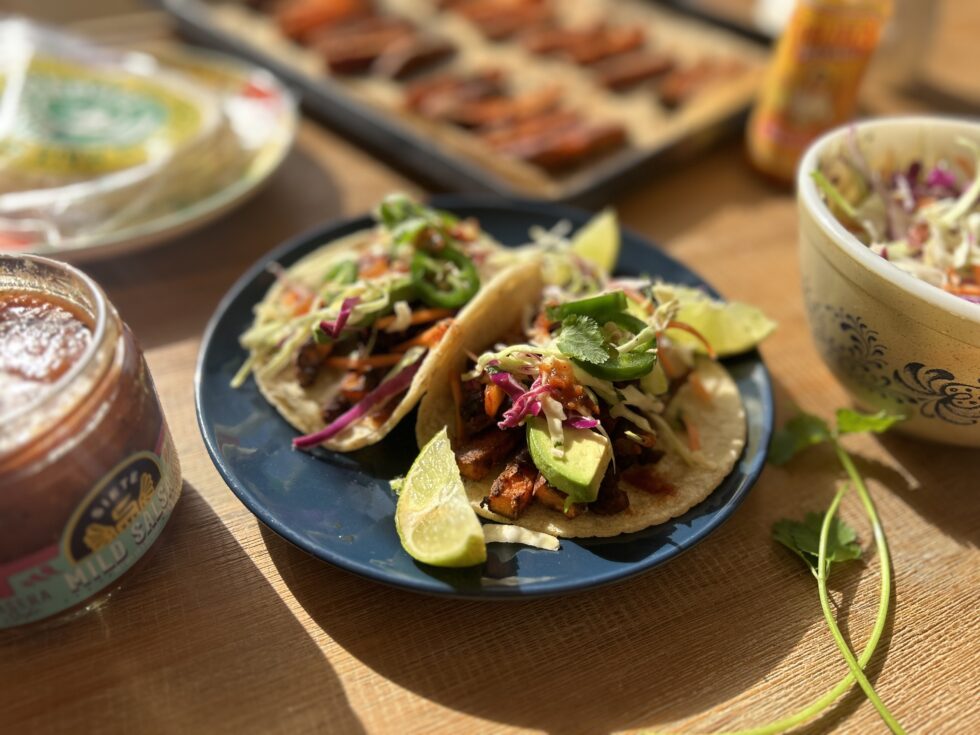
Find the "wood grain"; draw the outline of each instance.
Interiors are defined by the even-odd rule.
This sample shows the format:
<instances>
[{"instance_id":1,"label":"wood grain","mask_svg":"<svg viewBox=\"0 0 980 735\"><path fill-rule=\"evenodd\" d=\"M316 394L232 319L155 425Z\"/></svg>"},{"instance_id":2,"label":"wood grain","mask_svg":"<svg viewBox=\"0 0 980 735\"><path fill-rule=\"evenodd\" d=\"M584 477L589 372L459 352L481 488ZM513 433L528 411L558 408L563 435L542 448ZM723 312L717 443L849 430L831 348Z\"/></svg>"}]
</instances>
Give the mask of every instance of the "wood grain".
<instances>
[{"instance_id":1,"label":"wood grain","mask_svg":"<svg viewBox=\"0 0 980 735\"><path fill-rule=\"evenodd\" d=\"M702 732L762 724L805 704L847 673L822 622L813 581L768 535L773 520L825 508L840 475L831 456L816 449L784 469L768 468L740 511L711 538L665 567L615 586L558 599L497 604L432 599L363 581L304 555L265 529L232 495L208 460L194 420L192 378L201 332L221 296L245 267L278 242L325 219L360 214L391 189L416 189L379 163L311 123L304 123L296 150L264 191L238 212L169 246L89 267L142 342L177 443L185 478L184 495L156 555L102 610L65 627L6 636L0 643L0 732L413 733L507 732L592 733L648 728ZM896 569L895 614L869 671L881 695L911 733L980 733L980 552L977 453L912 442L897 436L853 441L887 530ZM816 355L805 323L796 262L796 217L793 196L770 189L751 174L735 142L668 176L658 176L616 203L624 221L703 274L727 296L759 304L781 327L762 349L775 381L779 417L785 418L796 404L825 415L848 400ZM852 497L842 512L859 530L868 561L836 571L831 583L845 632L859 648L873 624L879 580L869 531ZM884 730L861 694L851 694L804 732L878 732Z\"/></svg>"}]
</instances>

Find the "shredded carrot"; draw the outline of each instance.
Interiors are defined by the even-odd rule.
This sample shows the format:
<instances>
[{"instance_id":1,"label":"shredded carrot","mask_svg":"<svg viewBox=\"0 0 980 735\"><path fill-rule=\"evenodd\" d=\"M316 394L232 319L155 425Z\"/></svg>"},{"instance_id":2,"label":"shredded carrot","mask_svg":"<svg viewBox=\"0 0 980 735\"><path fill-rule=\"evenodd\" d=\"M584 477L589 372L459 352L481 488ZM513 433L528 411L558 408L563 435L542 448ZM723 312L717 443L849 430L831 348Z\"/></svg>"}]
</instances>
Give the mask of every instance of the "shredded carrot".
<instances>
[{"instance_id":1,"label":"shredded carrot","mask_svg":"<svg viewBox=\"0 0 980 735\"><path fill-rule=\"evenodd\" d=\"M946 272L947 280L943 285L944 290L955 295L970 296L980 296L980 266L973 265L972 268L974 279L979 283L965 282L957 270L953 268L947 268Z\"/></svg>"},{"instance_id":2,"label":"shredded carrot","mask_svg":"<svg viewBox=\"0 0 980 735\"><path fill-rule=\"evenodd\" d=\"M385 257L368 258L359 265L357 276L361 279L368 279L381 276L389 270L389 260Z\"/></svg>"},{"instance_id":3,"label":"shredded carrot","mask_svg":"<svg viewBox=\"0 0 980 735\"><path fill-rule=\"evenodd\" d=\"M712 400L712 396L703 383L697 373L692 373L689 379L689 382L694 393L700 400L706 403L710 403Z\"/></svg>"},{"instance_id":4,"label":"shredded carrot","mask_svg":"<svg viewBox=\"0 0 980 735\"><path fill-rule=\"evenodd\" d=\"M368 393L367 383L364 372L352 371L347 372L341 381L340 390L344 398L352 404L356 403L363 399Z\"/></svg>"},{"instance_id":5,"label":"shredded carrot","mask_svg":"<svg viewBox=\"0 0 980 735\"><path fill-rule=\"evenodd\" d=\"M648 448L652 448L656 446L656 437L651 434L644 434L639 434L635 435L641 440L638 443Z\"/></svg>"},{"instance_id":6,"label":"shredded carrot","mask_svg":"<svg viewBox=\"0 0 980 735\"><path fill-rule=\"evenodd\" d=\"M660 363L663 368L664 372L668 379L675 379L683 376L686 370L682 369L679 369L667 355L667 350L660 348L657 352L657 356Z\"/></svg>"},{"instance_id":7,"label":"shredded carrot","mask_svg":"<svg viewBox=\"0 0 980 735\"><path fill-rule=\"evenodd\" d=\"M486 386L484 394L484 404L485 412L489 417L495 417L502 403L505 393L503 389L495 383L491 383Z\"/></svg>"},{"instance_id":8,"label":"shredded carrot","mask_svg":"<svg viewBox=\"0 0 980 735\"><path fill-rule=\"evenodd\" d=\"M536 340L547 341L550 336L550 329L554 322L547 317L547 309L542 309L535 318L529 336Z\"/></svg>"},{"instance_id":9,"label":"shredded carrot","mask_svg":"<svg viewBox=\"0 0 980 735\"><path fill-rule=\"evenodd\" d=\"M363 358L341 357L330 357L326 359L324 364L333 368L341 368L353 370L393 366L404 358L404 354L378 354Z\"/></svg>"},{"instance_id":10,"label":"shredded carrot","mask_svg":"<svg viewBox=\"0 0 980 735\"><path fill-rule=\"evenodd\" d=\"M968 180L974 178L974 168L973 161L962 155L958 155L953 159L963 172Z\"/></svg>"},{"instance_id":11,"label":"shredded carrot","mask_svg":"<svg viewBox=\"0 0 980 735\"><path fill-rule=\"evenodd\" d=\"M433 347L440 342L452 323L452 319L447 318L438 322L421 333L410 339L403 342L392 348L394 352L405 352L410 348L416 346L423 346L429 348Z\"/></svg>"},{"instance_id":12,"label":"shredded carrot","mask_svg":"<svg viewBox=\"0 0 980 735\"><path fill-rule=\"evenodd\" d=\"M980 284L960 283L958 284L945 284L944 289L951 293L958 295L980 296Z\"/></svg>"},{"instance_id":13,"label":"shredded carrot","mask_svg":"<svg viewBox=\"0 0 980 735\"><path fill-rule=\"evenodd\" d=\"M692 326L682 322L670 321L667 326L667 329L678 329L687 332L697 338L705 347L709 356L715 359L715 353L713 348L702 334Z\"/></svg>"},{"instance_id":14,"label":"shredded carrot","mask_svg":"<svg viewBox=\"0 0 980 735\"><path fill-rule=\"evenodd\" d=\"M701 439L699 430L696 424L688 418L687 414L682 414L681 417L685 427L687 435L689 449L692 451L697 451L701 449Z\"/></svg>"},{"instance_id":15,"label":"shredded carrot","mask_svg":"<svg viewBox=\"0 0 980 735\"><path fill-rule=\"evenodd\" d=\"M625 288L623 290L626 296L641 306L645 310L647 314L652 314L654 310L654 306L650 300L645 298L638 292L633 289Z\"/></svg>"},{"instance_id":16,"label":"shredded carrot","mask_svg":"<svg viewBox=\"0 0 980 735\"><path fill-rule=\"evenodd\" d=\"M462 398L461 377L458 372L450 375L450 385L454 406L456 441L459 442L463 440L463 425L461 413Z\"/></svg>"},{"instance_id":17,"label":"shredded carrot","mask_svg":"<svg viewBox=\"0 0 980 735\"><path fill-rule=\"evenodd\" d=\"M311 293L302 293L292 289L286 289L282 297L283 306L294 316L299 316L309 312L315 296Z\"/></svg>"},{"instance_id":18,"label":"shredded carrot","mask_svg":"<svg viewBox=\"0 0 980 735\"><path fill-rule=\"evenodd\" d=\"M409 322L412 326L438 320L453 315L452 311L445 309L433 308L427 309L420 309L413 312ZM378 329L385 329L395 321L396 315L389 315L380 318L374 322L374 326Z\"/></svg>"}]
</instances>

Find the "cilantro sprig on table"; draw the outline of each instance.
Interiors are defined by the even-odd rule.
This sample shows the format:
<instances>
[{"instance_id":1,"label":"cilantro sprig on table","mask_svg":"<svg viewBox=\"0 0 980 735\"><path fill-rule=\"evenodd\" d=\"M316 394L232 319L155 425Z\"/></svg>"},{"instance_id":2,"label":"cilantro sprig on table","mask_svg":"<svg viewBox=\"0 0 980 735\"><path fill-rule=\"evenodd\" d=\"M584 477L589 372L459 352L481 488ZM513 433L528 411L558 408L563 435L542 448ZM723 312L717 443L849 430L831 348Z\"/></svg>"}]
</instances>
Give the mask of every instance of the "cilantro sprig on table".
<instances>
[{"instance_id":1,"label":"cilantro sprig on table","mask_svg":"<svg viewBox=\"0 0 980 735\"><path fill-rule=\"evenodd\" d=\"M817 513L807 513L803 522L783 519L774 524L772 531L774 539L788 548L802 559L816 575L818 568L820 538L824 515ZM827 563L841 562L860 558L862 554L855 530L835 516L830 523L826 553Z\"/></svg>"},{"instance_id":2,"label":"cilantro sprig on table","mask_svg":"<svg viewBox=\"0 0 980 735\"><path fill-rule=\"evenodd\" d=\"M767 735L783 732L810 720L832 704L857 681L891 732L904 735L904 730L878 696L863 671L876 649L887 620L891 594L891 563L886 537L870 494L852 459L840 442L842 435L860 433L882 433L904 418L886 413L865 414L848 409L839 409L833 427L817 416L801 413L792 419L774 435L770 448L769 461L778 465L787 463L799 452L817 444L830 444L850 480L838 490L825 514L809 513L802 522L784 519L775 523L772 530L774 539L800 557L817 580L819 597L825 621L850 670L849 674L823 695L802 710L769 725L745 731L740 735ZM872 527L881 571L881 581L878 611L874 627L865 648L857 658L840 631L831 609L827 584L832 564L860 558L861 551L855 530L837 518L837 510L844 496L852 487L857 493Z\"/></svg>"}]
</instances>

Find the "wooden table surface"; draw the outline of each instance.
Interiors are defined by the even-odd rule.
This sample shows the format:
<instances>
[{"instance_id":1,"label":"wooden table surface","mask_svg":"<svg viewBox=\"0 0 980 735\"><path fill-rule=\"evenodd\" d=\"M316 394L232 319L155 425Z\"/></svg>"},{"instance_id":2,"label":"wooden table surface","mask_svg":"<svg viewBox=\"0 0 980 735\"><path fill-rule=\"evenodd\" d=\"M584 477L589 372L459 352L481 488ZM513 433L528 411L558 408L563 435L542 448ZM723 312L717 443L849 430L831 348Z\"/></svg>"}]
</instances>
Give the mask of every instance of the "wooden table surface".
<instances>
[{"instance_id":1,"label":"wooden table surface","mask_svg":"<svg viewBox=\"0 0 980 735\"><path fill-rule=\"evenodd\" d=\"M88 266L142 342L176 441L185 479L182 498L153 559L101 610L64 627L9 636L0 642L0 732L417 733L517 732L594 733L647 728L704 732L763 724L807 704L847 673L822 620L814 581L795 558L770 540L770 525L780 518L826 508L840 474L830 452L815 449L785 468L768 468L735 516L703 543L669 564L630 581L562 598L495 604L430 598L365 581L307 556L261 526L222 482L206 453L194 419L192 378L202 330L222 294L248 265L285 238L324 220L361 213L392 189L419 192L415 185L313 123L305 122L293 153L265 189L239 212L165 247ZM897 435L853 440L890 540L896 571L894 613L869 671L879 693L911 733L980 733L980 508L977 452L920 444ZM805 322L797 269L795 204L791 195L769 188L749 171L736 140L667 175L660 175L615 203L624 224L648 236L713 282L727 297L754 302L779 322L780 329L761 349L774 379L779 421L797 405L826 416L848 399L816 356ZM831 583L846 634L860 650L874 621L879 577L869 530L854 497L846 498L842 514L859 530L866 560L836 569ZM884 728L859 691L853 691L802 732L880 732Z\"/></svg>"}]
</instances>

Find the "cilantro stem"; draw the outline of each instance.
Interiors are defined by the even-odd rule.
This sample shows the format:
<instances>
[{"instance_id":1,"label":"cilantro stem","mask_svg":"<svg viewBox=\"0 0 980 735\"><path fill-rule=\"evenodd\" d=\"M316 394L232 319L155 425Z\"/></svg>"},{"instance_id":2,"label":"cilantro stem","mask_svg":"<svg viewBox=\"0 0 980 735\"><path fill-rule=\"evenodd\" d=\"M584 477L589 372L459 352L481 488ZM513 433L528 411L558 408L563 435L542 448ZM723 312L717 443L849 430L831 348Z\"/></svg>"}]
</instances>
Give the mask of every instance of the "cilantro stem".
<instances>
[{"instance_id":1,"label":"cilantro stem","mask_svg":"<svg viewBox=\"0 0 980 735\"><path fill-rule=\"evenodd\" d=\"M891 562L886 539L874 504L866 487L851 458L835 438L831 440L839 460L857 491L872 526L881 570L881 581L878 613L870 636L858 659L852 663L853 655L841 636L837 644L851 656L848 662L851 671L826 693L804 708L780 720L759 727L732 732L727 735L776 735L792 729L814 718L831 705L855 683L855 670L861 672L873 656L886 625L891 593ZM846 485L835 497L822 528L818 569L826 567L826 536L827 518L832 518L846 490ZM888 712L883 705L877 709L893 732L905 733L901 727ZM836 639L840 634L835 621L831 627ZM826 586L820 597L823 606L826 595ZM829 624L833 618L828 615L828 608L824 612Z\"/></svg>"},{"instance_id":2,"label":"cilantro stem","mask_svg":"<svg viewBox=\"0 0 980 735\"><path fill-rule=\"evenodd\" d=\"M818 588L824 616L833 636L853 675L886 724L893 733L904 735L904 730L881 700L863 672L864 663L859 664L841 633L830 608L827 587L828 564L826 558L826 552L830 523L844 494L847 490L846 485L837 493L825 517L821 531L818 564ZM833 444L837 456L857 491L872 526L879 560L881 579L878 614L872 635L875 645L884 628L890 602L891 590L891 572L890 557L886 539L873 502L862 478L849 455L835 438Z\"/></svg>"}]
</instances>

